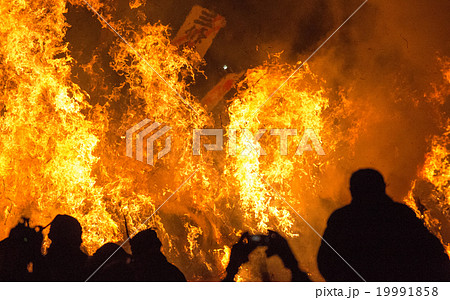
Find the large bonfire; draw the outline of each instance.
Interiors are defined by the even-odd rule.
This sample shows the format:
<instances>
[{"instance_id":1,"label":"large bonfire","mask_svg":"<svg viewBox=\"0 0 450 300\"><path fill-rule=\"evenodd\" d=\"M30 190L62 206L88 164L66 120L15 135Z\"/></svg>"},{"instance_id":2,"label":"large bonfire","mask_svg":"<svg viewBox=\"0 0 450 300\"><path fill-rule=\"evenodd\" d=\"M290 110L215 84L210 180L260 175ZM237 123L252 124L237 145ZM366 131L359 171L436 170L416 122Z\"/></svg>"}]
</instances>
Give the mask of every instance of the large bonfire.
<instances>
[{"instance_id":1,"label":"large bonfire","mask_svg":"<svg viewBox=\"0 0 450 300\"><path fill-rule=\"evenodd\" d=\"M297 214L305 218L311 226L322 232L329 213L342 204L337 200L346 188L345 176L358 167L354 162L358 154L356 144L368 121L357 113L363 109L345 88L332 88L305 64L276 94L271 95L301 63L287 64L275 53L264 64L247 70L227 108L227 124L204 108L190 90L202 68L202 60L194 50L171 45L167 26L138 21L140 16L119 19L116 12L96 0L89 4L106 19L91 16L108 34L103 43L93 46L92 56L86 58L70 49L66 16L68 4L63 0L27 1L0 1L0 82L0 204L1 238L5 238L22 216L30 217L33 224L46 225L59 213L69 214L78 219L83 226L83 247L90 255L105 242L125 242L125 219L131 233L150 227L156 227L166 255L192 280L220 280L228 260L231 246L242 232L266 233L268 229L276 230L288 238L304 269L319 279L315 259L320 239ZM449 120L440 118L441 135L429 135L429 148L404 200L448 248L450 241L450 203ZM125 131L145 118L171 126L171 151L152 166L126 156ZM201 156L192 155L193 129L223 127L226 141L236 136L236 147L219 152L201 150ZM446 57L439 59L443 77L442 82L433 84L434 92L427 95L428 105L438 112L450 94L450 63ZM239 275L240 280L259 280L257 268L263 265L266 270L283 269L277 258L266 259L257 252L249 264L244 265ZM304 132L311 128L322 143L326 155L319 155L314 151L297 151ZM288 136L287 155L281 155L281 135L271 134L277 129L296 129L296 135ZM85 1L69 1L72 8L87 9ZM287 280L288 273L281 272L274 280ZM105 25L105 20L120 34L121 39ZM133 1L130 10L139 9L139 1ZM257 144L253 139L258 132L263 133ZM267 153L260 156L260 147ZM374 140L370 147L378 147ZM162 141L155 147L163 148Z\"/></svg>"}]
</instances>

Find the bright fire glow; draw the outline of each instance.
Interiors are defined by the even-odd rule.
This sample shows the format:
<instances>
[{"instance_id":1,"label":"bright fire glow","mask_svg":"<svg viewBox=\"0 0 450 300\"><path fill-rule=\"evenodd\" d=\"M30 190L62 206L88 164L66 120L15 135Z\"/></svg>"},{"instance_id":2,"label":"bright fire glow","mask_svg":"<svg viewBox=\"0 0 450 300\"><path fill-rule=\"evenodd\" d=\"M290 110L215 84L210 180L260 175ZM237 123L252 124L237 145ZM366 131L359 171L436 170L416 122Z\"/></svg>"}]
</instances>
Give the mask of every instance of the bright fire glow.
<instances>
[{"instance_id":1,"label":"bright fire glow","mask_svg":"<svg viewBox=\"0 0 450 300\"><path fill-rule=\"evenodd\" d=\"M329 212L322 207L338 207L331 199L339 196L336 186L342 184L333 175L346 168L354 154L354 145L364 121L360 118L351 118L355 110L343 89L336 95L328 92L325 81L313 73L306 63L276 94L264 103L298 66L283 63L278 55L271 56L266 63L247 71L230 103L225 131L228 139L233 130L237 130L237 154L247 149L247 155L202 151L202 156L192 156L191 146L193 128L218 128L218 123L188 90L203 63L194 50L178 49L171 45L167 27L160 24L135 25L129 20L116 20L112 10L97 1L89 1L130 44L139 55L106 28L101 29L115 37L111 43L101 43L88 62L76 61L65 38L68 27L65 16L67 3L63 0L30 0L12 1L0 0L0 69L0 220L2 227L0 238L5 238L21 216L30 217L33 224L46 225L59 213L70 214L79 220L83 228L83 247L90 255L105 242L122 242L126 239L125 218L131 232L154 226L163 243L164 254L186 274L188 280L220 280L230 257L231 246L242 232L264 233L271 228L300 243L293 245L294 251L308 271L315 272L315 257L320 241L279 196L277 192L300 214L321 232ZM145 118L171 126L172 149L170 154L157 161L154 167L125 156L125 131ZM443 120L445 134L432 137L430 150L417 179L431 183L437 211L449 213L450 204L449 123ZM295 156L303 132L311 127L323 144L325 156L309 151ZM288 156L280 155L280 136L270 135L270 129L297 129L297 135L288 137ZM101 50L106 44L110 68L121 77L116 81L106 79ZM447 81L446 88L438 87L434 98L441 104L450 79L449 63L444 63L443 74ZM143 227L139 226L195 171L194 175ZM246 265L237 276L237 280L260 280ZM433 215L425 213L428 227L439 237L439 223ZM268 155L260 156L256 153L260 146L251 139L261 128L267 130L258 142ZM405 201L421 215L413 194L417 181L413 181L412 189ZM82 89L74 75L76 65L83 71L86 89ZM129 8L139 8L144 1L133 0ZM267 268L281 263L267 260ZM82 1L69 1L84 8ZM245 128L249 135L242 135Z\"/></svg>"}]
</instances>

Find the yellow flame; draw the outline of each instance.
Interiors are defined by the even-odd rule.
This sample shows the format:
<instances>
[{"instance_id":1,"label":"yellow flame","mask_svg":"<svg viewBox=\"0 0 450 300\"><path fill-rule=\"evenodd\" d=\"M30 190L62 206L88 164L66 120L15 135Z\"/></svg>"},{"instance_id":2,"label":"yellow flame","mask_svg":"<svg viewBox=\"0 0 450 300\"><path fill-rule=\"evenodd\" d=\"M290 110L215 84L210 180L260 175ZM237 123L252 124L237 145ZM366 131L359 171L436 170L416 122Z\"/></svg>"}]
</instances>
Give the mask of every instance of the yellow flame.
<instances>
[{"instance_id":1,"label":"yellow flame","mask_svg":"<svg viewBox=\"0 0 450 300\"><path fill-rule=\"evenodd\" d=\"M324 90L320 88L320 80L309 69L307 64L288 81L272 98L268 97L287 79L285 74L289 74L294 70L293 66L281 64L274 59L260 67L247 71L246 78L240 83L238 93L229 109L230 121L227 131L237 130L239 135L236 155L228 157L231 161L229 171L239 184L239 202L248 226L248 230L265 233L269 229L277 229L290 236L296 235L292 230L293 222L292 213L271 188L278 188L282 185L281 193L291 201L291 192L292 178L299 171L307 177L312 173L311 169L315 168L312 162L305 163L305 157L294 155L296 148L305 129L311 128L320 139L323 129L322 113L327 108L328 100L324 95ZM279 137L269 135L271 129L294 129L298 131L297 136L290 137L287 156L281 153ZM267 129L259 143L255 143L252 136L262 129ZM304 184L307 189L309 184L314 185L315 178L311 177L304 180ZM264 149L268 155L260 156L259 146ZM307 157L318 162L316 155ZM266 124L270 124L270 128L266 128ZM296 208L301 211L301 205Z\"/></svg>"}]
</instances>

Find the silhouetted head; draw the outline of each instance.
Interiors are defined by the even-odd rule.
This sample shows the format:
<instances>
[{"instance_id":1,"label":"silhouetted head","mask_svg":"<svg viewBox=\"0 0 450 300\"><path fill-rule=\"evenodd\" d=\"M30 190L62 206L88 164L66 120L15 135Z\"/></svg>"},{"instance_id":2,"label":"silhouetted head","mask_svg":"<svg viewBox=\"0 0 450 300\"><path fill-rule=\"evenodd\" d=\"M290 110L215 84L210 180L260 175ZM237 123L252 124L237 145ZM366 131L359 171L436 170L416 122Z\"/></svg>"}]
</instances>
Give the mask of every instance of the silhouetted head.
<instances>
[{"instance_id":1,"label":"silhouetted head","mask_svg":"<svg viewBox=\"0 0 450 300\"><path fill-rule=\"evenodd\" d=\"M52 243L52 244L65 246L66 247L80 247L82 240L82 229L80 223L74 218L68 215L57 215L54 219L51 224L50 231L48 236Z\"/></svg>"},{"instance_id":2,"label":"silhouetted head","mask_svg":"<svg viewBox=\"0 0 450 300\"><path fill-rule=\"evenodd\" d=\"M148 229L143 231L142 231L135 235L130 241L131 248L133 256L137 255L150 254L161 252L160 251L162 244L157 236L156 232L152 229Z\"/></svg>"},{"instance_id":3,"label":"silhouetted head","mask_svg":"<svg viewBox=\"0 0 450 300\"><path fill-rule=\"evenodd\" d=\"M360 169L352 174L350 181L350 191L352 196L353 202L370 201L374 199L384 199L386 194L385 193L385 188L386 186L382 175L378 171L371 169Z\"/></svg>"}]
</instances>

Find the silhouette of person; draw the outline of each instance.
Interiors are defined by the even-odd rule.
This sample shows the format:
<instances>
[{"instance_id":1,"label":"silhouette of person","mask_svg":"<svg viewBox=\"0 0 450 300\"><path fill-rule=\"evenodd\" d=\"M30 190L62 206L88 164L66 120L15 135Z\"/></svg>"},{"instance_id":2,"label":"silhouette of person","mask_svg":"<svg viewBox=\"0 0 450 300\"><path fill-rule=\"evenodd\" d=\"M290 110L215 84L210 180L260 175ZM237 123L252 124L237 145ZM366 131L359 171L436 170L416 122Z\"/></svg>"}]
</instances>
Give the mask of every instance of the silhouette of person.
<instances>
[{"instance_id":1,"label":"silhouette of person","mask_svg":"<svg viewBox=\"0 0 450 300\"><path fill-rule=\"evenodd\" d=\"M40 280L38 272L36 272L35 266L40 263L43 258L41 251L43 236L40 230L37 231L33 228L29 227L29 220L23 217L23 221L13 228L12 228L8 237L0 242L0 281L35 281Z\"/></svg>"},{"instance_id":2,"label":"silhouette of person","mask_svg":"<svg viewBox=\"0 0 450 300\"><path fill-rule=\"evenodd\" d=\"M266 256L270 257L277 254L281 259L285 267L291 271L292 276L291 281L310 281L309 276L298 267L298 262L288 244L286 240L281 235L274 231L269 230L269 233L267 237L263 237L264 241L260 242L258 237L258 242L253 241L252 236L247 232L244 233L236 244L231 248L230 260L226 270L227 274L223 281L234 281L234 277L238 272L240 266L249 260L248 255L259 246L267 246L266 252Z\"/></svg>"},{"instance_id":3,"label":"silhouette of person","mask_svg":"<svg viewBox=\"0 0 450 300\"><path fill-rule=\"evenodd\" d=\"M120 282L133 281L135 280L133 271L130 264L131 262L131 256L125 250L115 243L107 243L99 248L89 259L89 273L93 275L90 281L113 282Z\"/></svg>"},{"instance_id":4,"label":"silhouette of person","mask_svg":"<svg viewBox=\"0 0 450 300\"><path fill-rule=\"evenodd\" d=\"M79 249L82 242L82 229L80 223L74 218L68 215L57 215L51 223L50 231L48 236L51 241L51 244L45 257L44 264L45 272L47 275L46 281L84 281L87 277L87 260L88 256Z\"/></svg>"},{"instance_id":5,"label":"silhouette of person","mask_svg":"<svg viewBox=\"0 0 450 300\"><path fill-rule=\"evenodd\" d=\"M450 265L449 260L439 240L430 233L410 208L405 205L394 202L385 192L386 185L382 176L379 172L372 169L361 169L352 174L350 181L351 204L337 210L330 216L323 238L318 254L318 267L323 277L328 281L359 281L363 279L367 281L449 281ZM328 246L326 242L333 247L336 252ZM351 267L346 264L344 258Z\"/></svg>"},{"instance_id":6,"label":"silhouette of person","mask_svg":"<svg viewBox=\"0 0 450 300\"><path fill-rule=\"evenodd\" d=\"M136 234L130 241L132 253L132 265L136 280L137 281L168 282L182 282L186 281L184 274L175 266L167 261L166 257L161 252L162 244L155 231L151 229L147 229Z\"/></svg>"}]
</instances>

